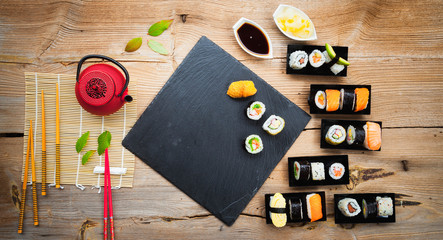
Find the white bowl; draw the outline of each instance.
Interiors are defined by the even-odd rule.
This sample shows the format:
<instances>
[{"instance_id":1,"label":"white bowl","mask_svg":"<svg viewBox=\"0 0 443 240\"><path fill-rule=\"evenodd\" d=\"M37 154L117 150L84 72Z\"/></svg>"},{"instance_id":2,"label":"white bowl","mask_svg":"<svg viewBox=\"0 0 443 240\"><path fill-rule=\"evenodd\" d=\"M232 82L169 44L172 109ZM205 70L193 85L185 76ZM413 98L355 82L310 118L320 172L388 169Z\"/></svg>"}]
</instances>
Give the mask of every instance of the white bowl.
<instances>
[{"instance_id":1,"label":"white bowl","mask_svg":"<svg viewBox=\"0 0 443 240\"><path fill-rule=\"evenodd\" d=\"M267 59L273 58L273 53L271 40L269 36L266 32L261 26L254 22L250 20L243 17L242 16L233 26L234 34L237 41L241 48L246 52L251 55L255 57ZM261 30L264 34L266 38L269 45L269 53L267 54L261 54L253 52L246 47L241 41L237 31L244 23L248 23L256 27Z\"/></svg>"},{"instance_id":2,"label":"white bowl","mask_svg":"<svg viewBox=\"0 0 443 240\"><path fill-rule=\"evenodd\" d=\"M273 15L274 21L280 31L286 36L294 40L301 41L305 41L316 40L317 38L315 27L312 21L304 12L299 9L289 5L281 4L280 4L276 10ZM311 37L309 38L301 38L294 36L293 35L282 30L279 25L277 21L277 15L285 8L291 8L298 12L301 16L307 19L312 23L313 29L313 33Z\"/></svg>"}]
</instances>

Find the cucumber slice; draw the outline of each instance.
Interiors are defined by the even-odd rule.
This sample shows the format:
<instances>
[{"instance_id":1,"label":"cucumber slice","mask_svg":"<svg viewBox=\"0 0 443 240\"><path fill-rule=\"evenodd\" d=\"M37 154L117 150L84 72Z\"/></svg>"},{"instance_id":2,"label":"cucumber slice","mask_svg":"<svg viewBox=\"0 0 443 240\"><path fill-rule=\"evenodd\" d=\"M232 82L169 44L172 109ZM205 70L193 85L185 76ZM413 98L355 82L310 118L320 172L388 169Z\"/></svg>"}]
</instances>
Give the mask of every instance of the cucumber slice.
<instances>
[{"instance_id":1,"label":"cucumber slice","mask_svg":"<svg viewBox=\"0 0 443 240\"><path fill-rule=\"evenodd\" d=\"M338 63L345 66L349 66L350 64L348 61L340 57L339 56Z\"/></svg>"},{"instance_id":2,"label":"cucumber slice","mask_svg":"<svg viewBox=\"0 0 443 240\"><path fill-rule=\"evenodd\" d=\"M332 47L332 46L327 43L326 42L325 47L327 52L330 58L332 59L336 57L336 54Z\"/></svg>"}]
</instances>

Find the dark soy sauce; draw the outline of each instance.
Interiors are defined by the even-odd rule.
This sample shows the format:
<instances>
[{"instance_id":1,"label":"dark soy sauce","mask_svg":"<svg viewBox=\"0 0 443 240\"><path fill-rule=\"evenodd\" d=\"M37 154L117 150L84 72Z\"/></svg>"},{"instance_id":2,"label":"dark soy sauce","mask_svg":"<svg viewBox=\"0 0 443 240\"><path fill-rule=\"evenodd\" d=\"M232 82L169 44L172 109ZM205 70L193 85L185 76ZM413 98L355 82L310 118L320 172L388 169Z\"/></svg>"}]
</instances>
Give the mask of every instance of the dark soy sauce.
<instances>
[{"instance_id":1,"label":"dark soy sauce","mask_svg":"<svg viewBox=\"0 0 443 240\"><path fill-rule=\"evenodd\" d=\"M254 53L263 54L268 54L269 52L269 45L267 39L265 35L261 30L254 26L248 23L244 23L237 31L239 37L244 46Z\"/></svg>"}]
</instances>

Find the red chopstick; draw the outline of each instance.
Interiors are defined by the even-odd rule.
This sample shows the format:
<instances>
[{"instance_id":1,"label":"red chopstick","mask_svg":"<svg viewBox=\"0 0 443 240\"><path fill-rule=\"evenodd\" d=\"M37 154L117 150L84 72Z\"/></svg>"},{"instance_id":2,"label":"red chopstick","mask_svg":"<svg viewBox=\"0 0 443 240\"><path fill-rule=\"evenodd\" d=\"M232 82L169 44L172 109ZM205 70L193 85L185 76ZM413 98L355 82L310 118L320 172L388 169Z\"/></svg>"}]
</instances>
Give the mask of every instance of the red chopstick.
<instances>
[{"instance_id":1,"label":"red chopstick","mask_svg":"<svg viewBox=\"0 0 443 240\"><path fill-rule=\"evenodd\" d=\"M105 151L105 161L104 180L104 239L107 240L108 238L108 234L107 230L108 224L108 209L107 204L108 200L107 193L107 184L108 186L107 179L107 159L108 161L107 148Z\"/></svg>"},{"instance_id":2,"label":"red chopstick","mask_svg":"<svg viewBox=\"0 0 443 240\"><path fill-rule=\"evenodd\" d=\"M109 216L110 228L111 240L115 239L114 238L114 231L113 210L112 199L111 184L110 173L108 149L106 149L105 152L105 161L104 182L104 192L105 190L104 196L105 200L104 205L105 209L104 210L104 236L105 240L106 240L108 235L107 231L108 215L107 210L108 212L108 205L109 207ZM109 197L109 206L107 202Z\"/></svg>"}]
</instances>

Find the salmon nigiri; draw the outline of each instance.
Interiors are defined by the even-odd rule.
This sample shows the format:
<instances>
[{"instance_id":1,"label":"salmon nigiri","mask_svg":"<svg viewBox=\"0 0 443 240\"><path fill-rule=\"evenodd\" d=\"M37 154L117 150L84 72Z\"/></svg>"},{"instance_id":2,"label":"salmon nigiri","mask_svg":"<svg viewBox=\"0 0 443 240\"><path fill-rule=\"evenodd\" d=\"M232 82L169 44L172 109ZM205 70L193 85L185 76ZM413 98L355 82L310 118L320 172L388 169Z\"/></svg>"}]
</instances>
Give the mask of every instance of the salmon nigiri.
<instances>
[{"instance_id":1,"label":"salmon nigiri","mask_svg":"<svg viewBox=\"0 0 443 240\"><path fill-rule=\"evenodd\" d=\"M355 91L356 100L355 101L355 108L354 112L357 112L366 109L367 105L368 105L369 95L369 90L366 88L356 88Z\"/></svg>"},{"instance_id":2,"label":"salmon nigiri","mask_svg":"<svg viewBox=\"0 0 443 240\"><path fill-rule=\"evenodd\" d=\"M319 194L310 194L306 196L307 206L308 217L312 220L310 221L313 222L323 218L322 208L321 197Z\"/></svg>"},{"instance_id":3,"label":"salmon nigiri","mask_svg":"<svg viewBox=\"0 0 443 240\"><path fill-rule=\"evenodd\" d=\"M381 146L381 128L379 124L372 122L367 122L363 127L365 131L365 136L364 145L367 149L372 150L379 150Z\"/></svg>"},{"instance_id":4,"label":"salmon nigiri","mask_svg":"<svg viewBox=\"0 0 443 240\"><path fill-rule=\"evenodd\" d=\"M338 110L340 102L340 91L338 90L334 90L328 89L325 91L326 95L326 111L331 112L329 111L334 111Z\"/></svg>"}]
</instances>

